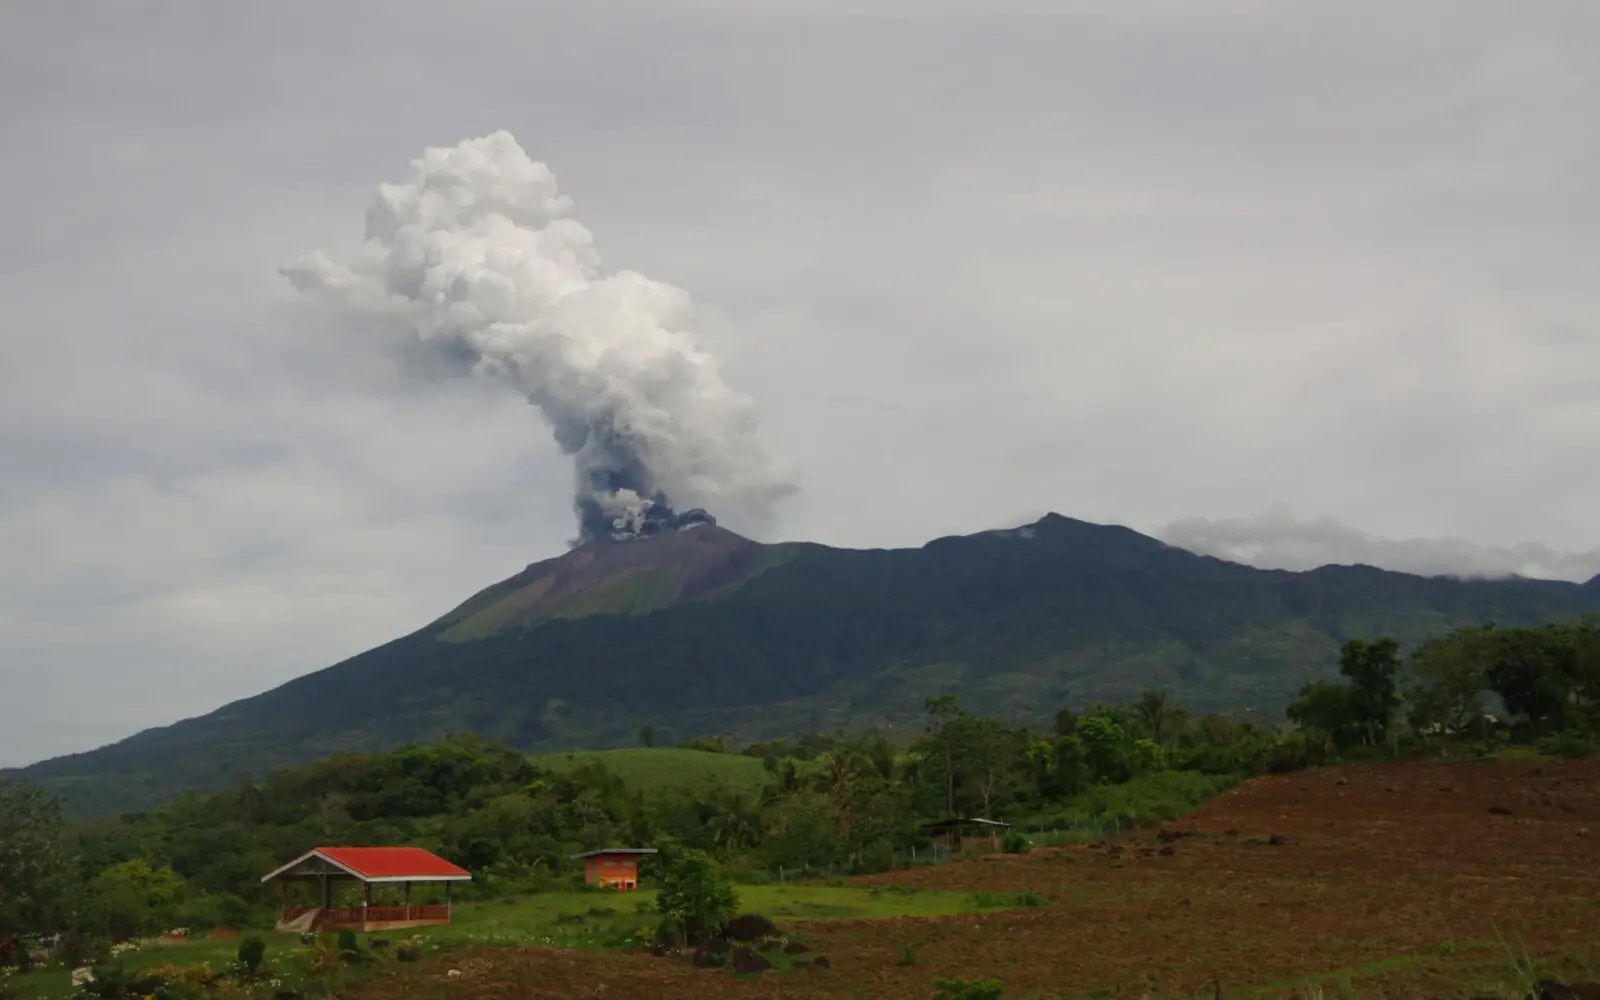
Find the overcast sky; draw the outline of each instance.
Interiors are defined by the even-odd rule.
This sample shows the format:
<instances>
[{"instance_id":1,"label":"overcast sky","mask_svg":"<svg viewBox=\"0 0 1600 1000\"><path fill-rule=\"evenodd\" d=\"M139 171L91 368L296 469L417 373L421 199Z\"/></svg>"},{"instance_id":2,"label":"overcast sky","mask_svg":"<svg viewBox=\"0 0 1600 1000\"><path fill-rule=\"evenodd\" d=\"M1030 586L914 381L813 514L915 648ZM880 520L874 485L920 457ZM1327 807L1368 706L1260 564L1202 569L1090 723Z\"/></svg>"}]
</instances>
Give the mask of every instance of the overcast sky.
<instances>
[{"instance_id":1,"label":"overcast sky","mask_svg":"<svg viewBox=\"0 0 1600 1000\"><path fill-rule=\"evenodd\" d=\"M1060 513L1132 527L1270 566L1357 560L1428 572L1539 572L1579 579L1600 571L1600 335L1600 4L1490 0L1136 0L630 3L14 2L0 6L0 304L0 766L82 749L218 707L406 632L572 538L572 472L533 408L499 384L416 378L369 334L329 327L277 272L307 250L354 248L377 183L406 180L420 151L505 129L554 172L607 263L679 285L694 298L697 336L762 411L767 442L802 473L802 487L753 535L894 547Z\"/></svg>"}]
</instances>

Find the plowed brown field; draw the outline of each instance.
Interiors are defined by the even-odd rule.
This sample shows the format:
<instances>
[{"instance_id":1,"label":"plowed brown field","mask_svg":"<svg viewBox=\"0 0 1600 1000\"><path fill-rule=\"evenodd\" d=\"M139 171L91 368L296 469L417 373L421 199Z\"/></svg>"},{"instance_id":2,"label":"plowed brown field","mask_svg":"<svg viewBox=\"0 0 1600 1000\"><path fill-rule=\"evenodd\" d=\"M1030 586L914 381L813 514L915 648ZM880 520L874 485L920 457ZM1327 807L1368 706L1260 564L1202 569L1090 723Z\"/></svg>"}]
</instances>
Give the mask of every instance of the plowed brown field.
<instances>
[{"instance_id":1,"label":"plowed brown field","mask_svg":"<svg viewBox=\"0 0 1600 1000\"><path fill-rule=\"evenodd\" d=\"M1190 833L1165 845L1149 831L1122 838L1116 845L1036 851L1025 857L997 856L872 877L862 882L1015 893L1030 889L1046 899L1039 908L940 919L812 922L790 928L832 961L832 968L742 979L641 954L484 950L418 966L405 980L378 978L356 989L355 997L436 996L469 1000L588 997L632 998L787 997L931 998L934 977L992 977L1004 982L1007 997L1209 995L1214 977L1225 996L1305 994L1308 977L1350 977L1363 996L1449 997L1510 986L1512 957L1546 960L1551 971L1574 974L1600 939L1600 760L1551 763L1516 762L1353 766L1248 782L1171 827ZM913 965L899 964L907 946L920 947Z\"/></svg>"}]
</instances>

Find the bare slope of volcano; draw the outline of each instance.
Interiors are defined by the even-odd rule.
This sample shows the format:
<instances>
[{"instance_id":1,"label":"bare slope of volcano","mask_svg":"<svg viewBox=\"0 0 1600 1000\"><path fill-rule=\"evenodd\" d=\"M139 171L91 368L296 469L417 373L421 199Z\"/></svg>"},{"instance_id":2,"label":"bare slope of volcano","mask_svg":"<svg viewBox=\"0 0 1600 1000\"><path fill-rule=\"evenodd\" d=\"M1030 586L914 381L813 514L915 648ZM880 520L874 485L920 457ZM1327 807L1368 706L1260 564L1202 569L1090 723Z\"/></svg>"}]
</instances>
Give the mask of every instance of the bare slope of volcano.
<instances>
[{"instance_id":1,"label":"bare slope of volcano","mask_svg":"<svg viewBox=\"0 0 1600 1000\"><path fill-rule=\"evenodd\" d=\"M528 566L523 572L481 591L434 623L439 640L454 642L481 640L506 630L530 627L550 618L579 618L594 614L623 613L642 614L666 608L683 601L707 597L737 587L752 576L785 560L798 550L795 546L761 545L712 523L627 541L595 539L563 555Z\"/></svg>"}]
</instances>

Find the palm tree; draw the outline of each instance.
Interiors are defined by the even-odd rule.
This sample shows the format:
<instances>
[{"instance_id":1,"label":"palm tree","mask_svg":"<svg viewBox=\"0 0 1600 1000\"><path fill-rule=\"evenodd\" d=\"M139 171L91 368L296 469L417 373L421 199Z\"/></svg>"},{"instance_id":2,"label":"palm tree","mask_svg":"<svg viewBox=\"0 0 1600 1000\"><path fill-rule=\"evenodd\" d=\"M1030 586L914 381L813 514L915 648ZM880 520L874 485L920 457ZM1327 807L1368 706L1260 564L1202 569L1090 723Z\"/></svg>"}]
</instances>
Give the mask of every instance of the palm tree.
<instances>
[{"instance_id":1,"label":"palm tree","mask_svg":"<svg viewBox=\"0 0 1600 1000\"><path fill-rule=\"evenodd\" d=\"M706 824L713 843L725 857L757 845L762 835L762 816L745 795L732 793L720 796L709 805L716 811Z\"/></svg>"},{"instance_id":2,"label":"palm tree","mask_svg":"<svg viewBox=\"0 0 1600 1000\"><path fill-rule=\"evenodd\" d=\"M1170 735L1169 731L1177 713L1176 705L1171 702L1166 691L1149 688L1142 693L1133 707L1135 717L1151 735L1152 739L1158 744L1162 744L1166 735Z\"/></svg>"}]
</instances>

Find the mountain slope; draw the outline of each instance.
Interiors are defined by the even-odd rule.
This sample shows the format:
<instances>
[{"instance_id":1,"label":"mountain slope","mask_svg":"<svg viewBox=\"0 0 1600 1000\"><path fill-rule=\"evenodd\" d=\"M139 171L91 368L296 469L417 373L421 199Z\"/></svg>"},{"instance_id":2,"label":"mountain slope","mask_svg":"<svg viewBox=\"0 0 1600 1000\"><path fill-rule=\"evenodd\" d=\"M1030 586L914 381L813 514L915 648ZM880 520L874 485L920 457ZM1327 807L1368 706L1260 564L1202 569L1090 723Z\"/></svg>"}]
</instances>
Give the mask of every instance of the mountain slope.
<instances>
[{"instance_id":1,"label":"mountain slope","mask_svg":"<svg viewBox=\"0 0 1600 1000\"><path fill-rule=\"evenodd\" d=\"M380 749L469 729L532 751L628 744L647 722L672 739L715 731L756 738L820 729L914 724L928 695L951 691L981 711L1040 719L1063 704L1128 697L1149 684L1166 685L1191 707L1277 710L1305 680L1331 673L1339 641L1352 636L1395 635L1408 644L1462 623L1534 624L1600 609L1600 594L1588 586L1544 581L1466 581L1419 577L1362 567L1328 567L1305 573L1264 571L1188 553L1132 531L1050 516L1023 528L940 539L914 550L840 550L812 544L763 546L714 527L575 550L492 587L417 632L209 715L138 735L107 748L37 764L24 772L63 793L74 810L124 808L158 801L185 787L213 788L238 774L352 749Z\"/></svg>"},{"instance_id":2,"label":"mountain slope","mask_svg":"<svg viewBox=\"0 0 1600 1000\"><path fill-rule=\"evenodd\" d=\"M601 613L644 613L735 587L792 554L792 546L763 546L712 524L625 542L597 539L562 556L534 564L515 576L485 589L434 623L441 641L469 641L484 638L509 628L527 627L549 618L578 618Z\"/></svg>"}]
</instances>

